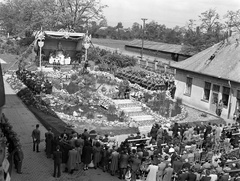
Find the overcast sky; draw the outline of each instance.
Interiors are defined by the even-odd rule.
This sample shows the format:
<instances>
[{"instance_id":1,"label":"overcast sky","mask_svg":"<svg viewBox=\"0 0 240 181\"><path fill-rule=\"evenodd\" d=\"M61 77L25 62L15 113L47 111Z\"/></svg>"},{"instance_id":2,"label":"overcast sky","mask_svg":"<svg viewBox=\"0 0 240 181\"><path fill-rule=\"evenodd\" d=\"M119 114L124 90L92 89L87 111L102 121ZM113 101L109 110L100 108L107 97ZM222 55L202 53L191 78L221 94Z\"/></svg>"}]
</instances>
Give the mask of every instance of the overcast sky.
<instances>
[{"instance_id":1,"label":"overcast sky","mask_svg":"<svg viewBox=\"0 0 240 181\"><path fill-rule=\"evenodd\" d=\"M215 9L219 13L221 17L229 10L235 11L240 9L240 0L101 0L102 4L108 5L108 7L104 9L104 14L107 20L109 26L116 26L118 22L122 22L124 28L131 27L134 22L142 23L141 18L148 18L147 22L154 20L160 24L164 24L168 27L171 28L177 25L181 27L186 25L189 19L199 20L198 16L203 12L210 9Z\"/></svg>"}]
</instances>

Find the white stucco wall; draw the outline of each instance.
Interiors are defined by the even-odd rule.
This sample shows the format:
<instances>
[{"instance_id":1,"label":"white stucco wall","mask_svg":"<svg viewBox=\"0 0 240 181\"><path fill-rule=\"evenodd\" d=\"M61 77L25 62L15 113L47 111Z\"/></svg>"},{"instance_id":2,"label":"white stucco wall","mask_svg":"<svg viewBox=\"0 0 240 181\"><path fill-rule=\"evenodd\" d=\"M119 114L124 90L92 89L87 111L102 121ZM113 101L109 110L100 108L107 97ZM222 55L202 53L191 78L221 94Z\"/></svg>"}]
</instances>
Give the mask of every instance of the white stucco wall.
<instances>
[{"instance_id":1,"label":"white stucco wall","mask_svg":"<svg viewBox=\"0 0 240 181\"><path fill-rule=\"evenodd\" d=\"M210 107L210 103L212 96L212 90L213 84L216 84L220 86L219 99L219 101L222 97L222 94L223 86L228 87L229 87L228 81L223 79L220 79L204 75L188 72L181 70L177 70L176 73L176 88L177 86L175 97L182 99L183 104L189 105L202 110L210 112L214 114L215 114L215 111L211 110ZM222 117L227 118L230 105L230 102L231 102L231 105L230 119L232 119L235 111L236 105L236 100L237 90L240 90L240 83L230 82L232 87L233 94L232 95L231 101L230 101L230 95L229 97L228 106L223 108L222 115ZM205 81L210 82L211 84L210 98L209 101L207 101L203 100L204 90ZM189 77L193 78L191 96L185 95L186 82L187 78L188 77Z\"/></svg>"}]
</instances>

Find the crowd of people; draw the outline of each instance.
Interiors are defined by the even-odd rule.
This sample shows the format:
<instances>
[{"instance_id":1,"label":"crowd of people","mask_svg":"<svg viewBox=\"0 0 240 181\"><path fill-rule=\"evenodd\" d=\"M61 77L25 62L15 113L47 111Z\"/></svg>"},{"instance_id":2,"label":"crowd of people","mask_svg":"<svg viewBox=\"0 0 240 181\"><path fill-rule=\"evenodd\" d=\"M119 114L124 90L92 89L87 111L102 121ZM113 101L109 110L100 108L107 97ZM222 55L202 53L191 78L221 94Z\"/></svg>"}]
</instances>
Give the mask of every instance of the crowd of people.
<instances>
[{"instance_id":1,"label":"crowd of people","mask_svg":"<svg viewBox=\"0 0 240 181\"><path fill-rule=\"evenodd\" d=\"M55 136L50 128L45 135L46 147L45 151L48 158L54 158L54 176L61 177L61 164L65 164L65 168L64 172L71 174L76 170L82 169L86 171L90 168L100 169L104 172L108 172L113 176L117 176L121 179L134 181L138 179L150 181L170 181L174 180L185 181L225 181L238 178L240 169L239 152L239 124L226 126L214 124L203 124L195 126L190 126L186 124L179 124L175 123L172 127L167 129L157 124L153 126L148 136L143 138L139 132L135 135L131 134L126 140L118 144L110 144L110 139L108 135L102 136L97 135L93 136L86 130L80 135L74 131L70 133L64 131L60 136Z\"/></svg>"},{"instance_id":2,"label":"crowd of people","mask_svg":"<svg viewBox=\"0 0 240 181\"><path fill-rule=\"evenodd\" d=\"M52 93L52 86L51 82L47 79L48 80L45 80L41 77L37 75L37 74L27 70L17 70L16 73L17 77L32 91L37 94L43 93L50 94Z\"/></svg>"},{"instance_id":3,"label":"crowd of people","mask_svg":"<svg viewBox=\"0 0 240 181\"><path fill-rule=\"evenodd\" d=\"M147 71L133 71L129 69L120 69L115 75L115 76L121 79L126 79L132 83L135 84L135 83L140 85L140 86L149 90L156 91L160 90L161 91L166 91L166 90L170 91L172 99L173 98L174 98L176 90L175 80L173 75L171 74L164 73L160 74L157 74L153 72Z\"/></svg>"},{"instance_id":4,"label":"crowd of people","mask_svg":"<svg viewBox=\"0 0 240 181\"><path fill-rule=\"evenodd\" d=\"M128 79L130 82L139 84L141 86L149 90L165 90L169 89L170 85L173 84L174 84L174 76L171 74L164 73L160 74L157 74L153 72L140 70L141 71L135 71L128 69L121 69L120 71L119 69L115 76L120 78L123 79Z\"/></svg>"},{"instance_id":5,"label":"crowd of people","mask_svg":"<svg viewBox=\"0 0 240 181\"><path fill-rule=\"evenodd\" d=\"M2 114L0 126L0 130L1 150L1 155L4 155L7 159L9 164L8 171L8 172L11 176L11 174L13 167L15 168L17 173L20 174L22 174L22 162L24 158L24 155L22 150L22 146L20 143L19 137L15 131L14 132L13 127L9 122L7 118L6 118L4 114ZM7 172L4 171L4 178L5 180L7 176ZM4 158L3 156L2 160L2 162ZM2 173L0 177L2 178Z\"/></svg>"}]
</instances>

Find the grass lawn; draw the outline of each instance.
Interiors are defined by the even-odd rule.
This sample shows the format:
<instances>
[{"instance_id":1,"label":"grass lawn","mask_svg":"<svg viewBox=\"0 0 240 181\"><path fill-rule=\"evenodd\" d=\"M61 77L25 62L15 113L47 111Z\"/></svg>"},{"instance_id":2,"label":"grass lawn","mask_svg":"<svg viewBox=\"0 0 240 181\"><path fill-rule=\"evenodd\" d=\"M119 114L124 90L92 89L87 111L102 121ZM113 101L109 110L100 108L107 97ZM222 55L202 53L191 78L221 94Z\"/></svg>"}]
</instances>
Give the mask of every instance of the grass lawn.
<instances>
[{"instance_id":1,"label":"grass lawn","mask_svg":"<svg viewBox=\"0 0 240 181\"><path fill-rule=\"evenodd\" d=\"M131 41L124 40L120 40L106 39L101 39L93 38L92 41L93 44L95 44L109 47L117 49L117 48L121 50L125 50L125 48L124 48L126 44L127 44Z\"/></svg>"}]
</instances>

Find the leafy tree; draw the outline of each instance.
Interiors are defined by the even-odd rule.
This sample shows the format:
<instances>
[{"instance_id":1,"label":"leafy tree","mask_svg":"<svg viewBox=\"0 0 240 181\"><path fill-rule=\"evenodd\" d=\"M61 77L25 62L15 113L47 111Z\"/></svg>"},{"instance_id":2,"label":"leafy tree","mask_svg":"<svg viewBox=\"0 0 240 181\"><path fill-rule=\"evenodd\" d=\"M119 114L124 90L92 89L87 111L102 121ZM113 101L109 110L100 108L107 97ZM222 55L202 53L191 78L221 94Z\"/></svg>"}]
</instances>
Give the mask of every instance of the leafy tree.
<instances>
[{"instance_id":1,"label":"leafy tree","mask_svg":"<svg viewBox=\"0 0 240 181\"><path fill-rule=\"evenodd\" d=\"M99 27L108 27L108 24L106 19L104 17L99 23Z\"/></svg>"},{"instance_id":2,"label":"leafy tree","mask_svg":"<svg viewBox=\"0 0 240 181\"><path fill-rule=\"evenodd\" d=\"M91 21L90 25L88 29L89 30L89 34L93 35L91 36L94 37L96 36L96 33L99 28L99 27L96 21Z\"/></svg>"},{"instance_id":3,"label":"leafy tree","mask_svg":"<svg viewBox=\"0 0 240 181\"><path fill-rule=\"evenodd\" d=\"M135 22L134 22L132 26L131 31L133 37L136 38L140 39L141 37L141 25L139 23Z\"/></svg>"},{"instance_id":4,"label":"leafy tree","mask_svg":"<svg viewBox=\"0 0 240 181\"><path fill-rule=\"evenodd\" d=\"M79 26L82 26L88 22L95 19L99 20L104 18L103 13L103 9L108 6L106 6L101 4L99 1L95 0L59 0L57 4L58 14L58 20L66 26L66 28L77 30Z\"/></svg>"},{"instance_id":5,"label":"leafy tree","mask_svg":"<svg viewBox=\"0 0 240 181\"><path fill-rule=\"evenodd\" d=\"M151 23L146 24L145 31L147 33L145 33L148 40L153 40L157 37L157 33L158 23L154 21L149 22Z\"/></svg>"},{"instance_id":6,"label":"leafy tree","mask_svg":"<svg viewBox=\"0 0 240 181\"><path fill-rule=\"evenodd\" d=\"M116 27L116 28L118 32L118 39L121 39L120 30L121 28L122 30L123 26L121 22L119 22Z\"/></svg>"},{"instance_id":7,"label":"leafy tree","mask_svg":"<svg viewBox=\"0 0 240 181\"><path fill-rule=\"evenodd\" d=\"M65 28L77 30L83 30L87 22L90 22L95 20L99 20L103 19L103 10L106 6L101 4L98 0L60 0L56 1L50 0L21 0L23 1L15 0L8 0L0 3L0 17L1 25L5 31L9 33L14 35L19 34L23 35L25 31L30 31L38 30L42 27L48 30L57 30L60 28Z\"/></svg>"}]
</instances>

